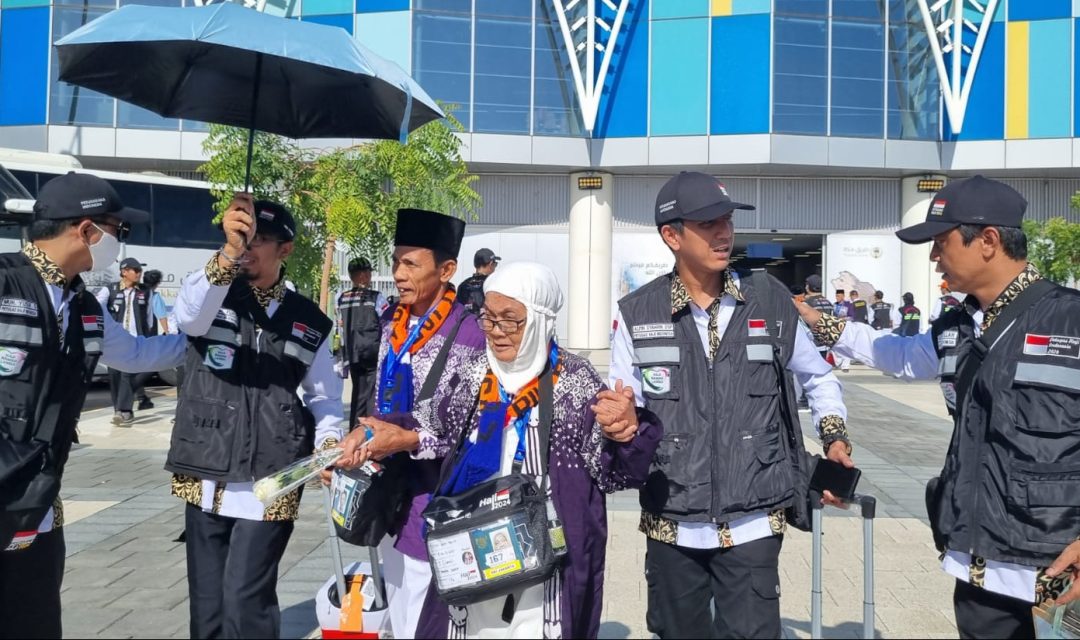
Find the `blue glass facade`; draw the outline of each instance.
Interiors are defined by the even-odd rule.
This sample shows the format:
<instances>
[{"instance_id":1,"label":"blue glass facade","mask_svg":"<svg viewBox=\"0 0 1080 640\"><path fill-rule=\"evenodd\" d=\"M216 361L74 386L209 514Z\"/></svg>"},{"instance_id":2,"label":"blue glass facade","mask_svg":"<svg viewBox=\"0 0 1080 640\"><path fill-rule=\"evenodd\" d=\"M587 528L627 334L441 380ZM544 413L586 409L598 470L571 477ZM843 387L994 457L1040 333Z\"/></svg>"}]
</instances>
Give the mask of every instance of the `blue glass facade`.
<instances>
[{"instance_id":1,"label":"blue glass facade","mask_svg":"<svg viewBox=\"0 0 1080 640\"><path fill-rule=\"evenodd\" d=\"M266 0L266 12L338 27L410 71L432 96L447 104L468 132L546 136L621 138L754 134L784 134L894 140L987 140L1071 137L1079 123L1076 32L1080 25L1080 3L1069 0L1001 0L989 26L960 134L951 133L928 35L916 0L628 0L622 26L613 40L598 30L597 64L610 49L610 65L597 101L595 122L585 122L586 100L579 93L573 74L583 43L570 53L552 0ZM192 0L0 0L0 126L56 124L148 130L205 130L205 124L164 118L99 94L60 83L50 43L120 5L132 2L168 6L191 4ZM607 3L595 0L604 28L612 28L615 14ZM963 43L972 48L975 34L967 32ZM966 53L962 63L965 73L972 60Z\"/></svg>"}]
</instances>

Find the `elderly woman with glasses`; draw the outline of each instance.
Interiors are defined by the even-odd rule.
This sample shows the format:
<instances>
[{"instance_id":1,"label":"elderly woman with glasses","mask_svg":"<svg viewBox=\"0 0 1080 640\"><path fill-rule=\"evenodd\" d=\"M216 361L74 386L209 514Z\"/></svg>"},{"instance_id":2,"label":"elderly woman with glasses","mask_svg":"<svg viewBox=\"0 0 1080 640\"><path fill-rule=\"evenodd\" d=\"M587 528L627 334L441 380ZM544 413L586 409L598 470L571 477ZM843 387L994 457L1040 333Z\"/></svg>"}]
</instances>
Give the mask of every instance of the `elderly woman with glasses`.
<instances>
[{"instance_id":1,"label":"elderly woman with glasses","mask_svg":"<svg viewBox=\"0 0 1080 640\"><path fill-rule=\"evenodd\" d=\"M589 362L557 345L554 322L564 299L553 273L545 265L517 262L500 268L484 282L485 302L479 321L487 336L487 350L462 367L454 383L440 388L432 399L415 407L407 421L443 437L449 454L438 495L457 495L489 479L510 475L515 468L536 477L538 486L547 488L565 536L566 554L557 570L547 580L511 594L455 608L441 602L435 588L430 589L416 637L555 638L596 638L602 606L607 527L605 493L643 485L663 430L653 414L636 407L630 389L609 390ZM552 376L554 382L546 483L542 477L538 412L540 376ZM450 453L451 443L459 442L460 448Z\"/></svg>"}]
</instances>

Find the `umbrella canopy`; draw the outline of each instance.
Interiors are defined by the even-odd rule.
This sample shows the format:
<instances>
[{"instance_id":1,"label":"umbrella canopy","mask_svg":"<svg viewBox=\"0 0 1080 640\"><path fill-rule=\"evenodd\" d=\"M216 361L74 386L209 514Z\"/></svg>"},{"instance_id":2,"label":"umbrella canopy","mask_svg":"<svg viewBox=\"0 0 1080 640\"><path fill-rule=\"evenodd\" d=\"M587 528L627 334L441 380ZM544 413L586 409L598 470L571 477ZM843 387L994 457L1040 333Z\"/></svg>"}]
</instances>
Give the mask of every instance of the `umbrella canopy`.
<instances>
[{"instance_id":1,"label":"umbrella canopy","mask_svg":"<svg viewBox=\"0 0 1080 640\"><path fill-rule=\"evenodd\" d=\"M228 2L206 6L182 8L129 5L106 14L56 42L61 80L106 94L166 116L251 128L295 138L404 138L407 132L444 115L436 104L406 72L360 45L343 29L271 16Z\"/></svg>"}]
</instances>

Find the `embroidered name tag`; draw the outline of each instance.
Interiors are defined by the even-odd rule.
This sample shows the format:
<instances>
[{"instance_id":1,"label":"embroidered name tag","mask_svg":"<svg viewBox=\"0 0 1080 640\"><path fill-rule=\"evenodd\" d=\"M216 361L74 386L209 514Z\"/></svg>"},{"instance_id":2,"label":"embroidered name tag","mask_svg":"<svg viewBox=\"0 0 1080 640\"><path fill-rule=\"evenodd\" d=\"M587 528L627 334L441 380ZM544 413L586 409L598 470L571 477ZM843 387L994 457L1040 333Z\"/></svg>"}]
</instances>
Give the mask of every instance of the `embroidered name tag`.
<instances>
[{"instance_id":1,"label":"embroidered name tag","mask_svg":"<svg viewBox=\"0 0 1080 640\"><path fill-rule=\"evenodd\" d=\"M674 325L670 323L655 323L657 324L637 325L631 327L632 339L672 338L674 338Z\"/></svg>"},{"instance_id":2,"label":"embroidered name tag","mask_svg":"<svg viewBox=\"0 0 1080 640\"><path fill-rule=\"evenodd\" d=\"M102 316L90 315L82 315L81 320L84 331L92 332L97 331L102 331L104 326L104 319Z\"/></svg>"},{"instance_id":3,"label":"embroidered name tag","mask_svg":"<svg viewBox=\"0 0 1080 640\"><path fill-rule=\"evenodd\" d=\"M32 301L16 298L8 297L0 298L0 313L10 315L14 315L28 317L37 317L39 308L37 304Z\"/></svg>"},{"instance_id":4,"label":"embroidered name tag","mask_svg":"<svg viewBox=\"0 0 1080 640\"><path fill-rule=\"evenodd\" d=\"M1080 337L1058 336L1049 336L1033 334L1026 334L1023 353L1027 355L1065 357L1080 359Z\"/></svg>"},{"instance_id":5,"label":"embroidered name tag","mask_svg":"<svg viewBox=\"0 0 1080 640\"><path fill-rule=\"evenodd\" d=\"M957 346L958 342L959 332L955 328L941 333L938 338L938 348L940 349L953 348Z\"/></svg>"},{"instance_id":6,"label":"embroidered name tag","mask_svg":"<svg viewBox=\"0 0 1080 640\"><path fill-rule=\"evenodd\" d=\"M316 330L300 322L294 322L292 328L292 335L310 346L317 346L322 338L322 334Z\"/></svg>"},{"instance_id":7,"label":"embroidered name tag","mask_svg":"<svg viewBox=\"0 0 1080 640\"><path fill-rule=\"evenodd\" d=\"M238 326L238 314L233 310L225 308L222 308L217 311L216 319L225 322L234 326Z\"/></svg>"}]
</instances>

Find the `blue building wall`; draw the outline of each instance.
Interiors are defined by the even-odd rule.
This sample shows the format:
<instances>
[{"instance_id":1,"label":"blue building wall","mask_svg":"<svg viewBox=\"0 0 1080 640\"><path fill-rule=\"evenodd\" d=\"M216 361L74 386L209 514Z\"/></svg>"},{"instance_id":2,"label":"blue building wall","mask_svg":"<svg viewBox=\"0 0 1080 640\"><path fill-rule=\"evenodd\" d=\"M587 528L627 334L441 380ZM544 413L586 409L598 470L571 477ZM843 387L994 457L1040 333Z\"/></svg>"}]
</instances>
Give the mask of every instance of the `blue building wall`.
<instances>
[{"instance_id":1,"label":"blue building wall","mask_svg":"<svg viewBox=\"0 0 1080 640\"><path fill-rule=\"evenodd\" d=\"M972 86L961 133L954 135L940 102L937 72L915 0L629 0L622 29L613 49L592 135L596 137L690 136L769 133L895 139L987 140L1072 137L1080 124L1080 112L1075 106L1080 88L1080 47L1074 46L1080 18L1080 3L1072 0L1001 0L992 20ZM473 132L565 136L588 136L553 0L293 0L268 0L267 12L345 29L361 42L410 71L433 96L449 104L466 129ZM166 119L100 95L58 83L50 43L127 0L88 0L85 7L46 0L0 0L0 126L54 124L133 128L203 130L204 124ZM611 25L615 14L598 1L602 17ZM142 0L156 4L193 0Z\"/></svg>"}]
</instances>

